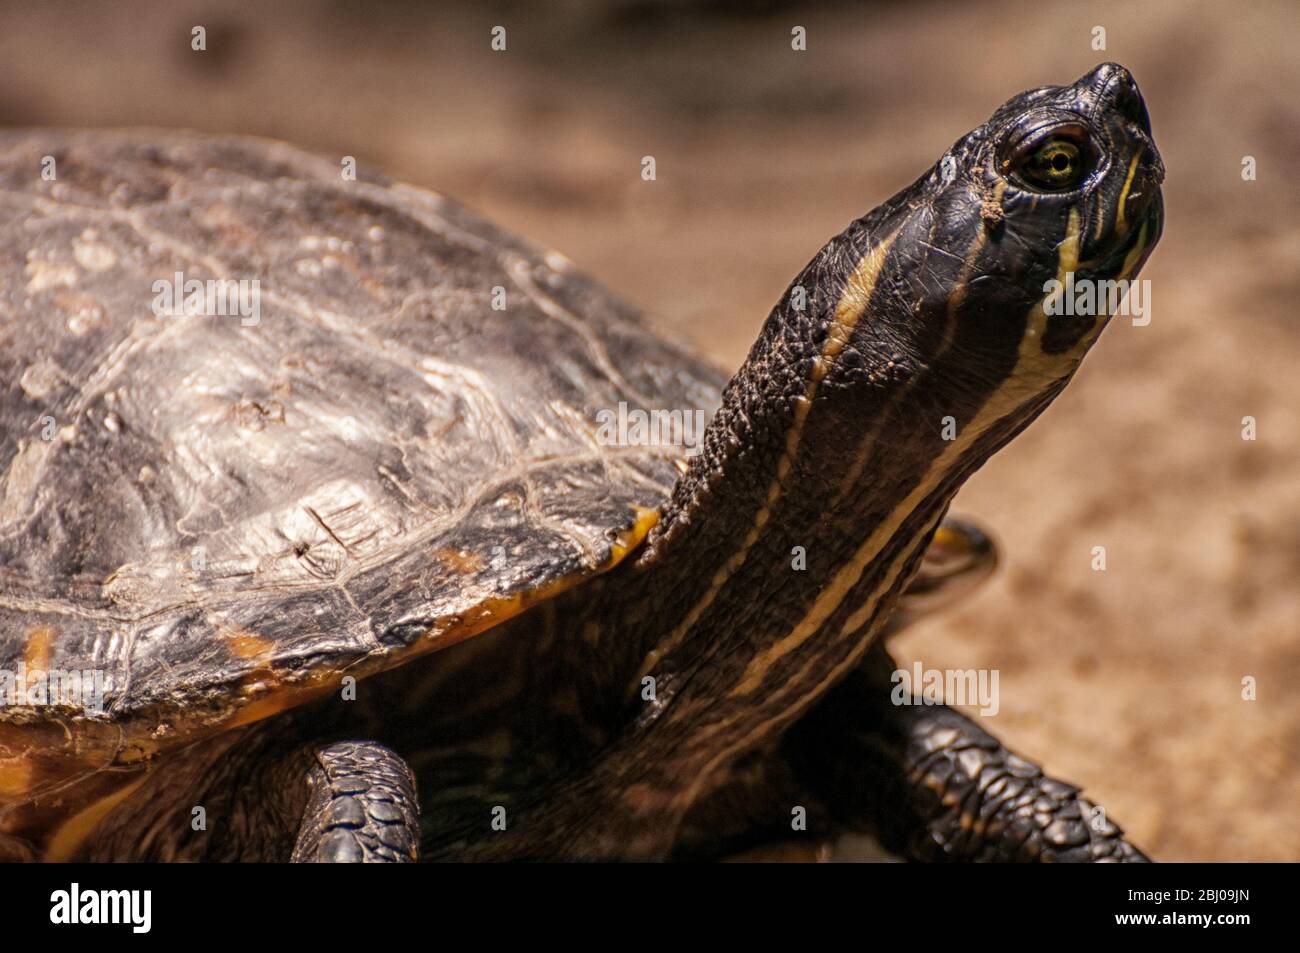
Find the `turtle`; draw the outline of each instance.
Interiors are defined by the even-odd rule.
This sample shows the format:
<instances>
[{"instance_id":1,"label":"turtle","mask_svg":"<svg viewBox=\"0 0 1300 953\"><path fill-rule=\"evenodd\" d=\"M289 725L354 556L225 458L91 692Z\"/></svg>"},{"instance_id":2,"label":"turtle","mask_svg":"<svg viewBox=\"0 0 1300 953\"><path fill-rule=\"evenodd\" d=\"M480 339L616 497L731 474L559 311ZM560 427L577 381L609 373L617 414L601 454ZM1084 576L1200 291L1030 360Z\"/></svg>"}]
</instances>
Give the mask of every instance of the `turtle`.
<instances>
[{"instance_id":1,"label":"turtle","mask_svg":"<svg viewBox=\"0 0 1300 953\"><path fill-rule=\"evenodd\" d=\"M908 860L1145 860L1103 812L947 706L898 703L885 636L987 575L995 549L975 525L944 518L961 483L1045 409L1072 377L1109 318L1060 308L1060 283L1133 279L1161 236L1163 170L1142 96L1126 68L1106 62L1071 84L1021 92L957 141L919 179L833 236L780 295L741 367L728 376L552 251L539 250L449 198L278 142L174 131L2 131L0 139L0 679L0 853L11 859L305 861L722 859L762 845L863 831Z\"/></svg>"}]
</instances>

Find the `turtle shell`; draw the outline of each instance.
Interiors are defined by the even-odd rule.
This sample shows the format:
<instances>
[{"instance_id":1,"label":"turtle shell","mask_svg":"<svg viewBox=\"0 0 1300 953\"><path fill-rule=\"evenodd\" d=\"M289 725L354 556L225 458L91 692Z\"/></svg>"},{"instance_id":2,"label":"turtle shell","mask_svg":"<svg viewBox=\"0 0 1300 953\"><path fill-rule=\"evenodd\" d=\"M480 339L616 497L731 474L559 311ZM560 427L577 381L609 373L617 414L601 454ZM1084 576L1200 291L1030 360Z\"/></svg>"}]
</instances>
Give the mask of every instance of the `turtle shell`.
<instances>
[{"instance_id":1,"label":"turtle shell","mask_svg":"<svg viewBox=\"0 0 1300 953\"><path fill-rule=\"evenodd\" d=\"M553 253L542 253L440 195L409 187L269 141L156 132L0 133L0 531L0 671L100 672L104 683L103 709L9 699L0 721L0 796L31 792L31 768L19 755L24 725L115 764L147 757L168 743L258 719L339 684L342 674L365 675L474 634L615 563L644 536L680 472L681 446L613 446L601 438L597 414L617 407L714 410L724 378L717 369L648 329L639 315Z\"/></svg>"}]
</instances>

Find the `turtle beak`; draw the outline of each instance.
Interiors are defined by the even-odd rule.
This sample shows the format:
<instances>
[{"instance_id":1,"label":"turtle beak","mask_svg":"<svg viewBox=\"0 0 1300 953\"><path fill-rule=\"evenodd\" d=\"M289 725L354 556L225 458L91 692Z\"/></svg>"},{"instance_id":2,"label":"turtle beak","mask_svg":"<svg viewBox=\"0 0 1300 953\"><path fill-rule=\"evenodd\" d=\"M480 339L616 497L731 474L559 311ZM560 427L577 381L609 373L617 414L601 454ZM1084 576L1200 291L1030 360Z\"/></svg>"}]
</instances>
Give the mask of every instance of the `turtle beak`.
<instances>
[{"instance_id":1,"label":"turtle beak","mask_svg":"<svg viewBox=\"0 0 1300 953\"><path fill-rule=\"evenodd\" d=\"M1151 134L1150 117L1133 75L1126 68L1115 63L1103 63L1076 82L1075 87L1092 91L1091 98L1103 109L1116 112L1128 118L1149 138Z\"/></svg>"},{"instance_id":2,"label":"turtle beak","mask_svg":"<svg viewBox=\"0 0 1300 953\"><path fill-rule=\"evenodd\" d=\"M1128 222L1147 224L1146 239L1148 250L1160 233L1163 220L1163 205L1160 188L1165 176L1165 167L1153 141L1149 114L1135 80L1127 69L1115 63L1103 63L1079 79L1074 85L1079 100L1092 115L1102 119L1125 165L1137 159L1127 180L1127 186L1115 200L1124 202L1123 217Z\"/></svg>"}]
</instances>

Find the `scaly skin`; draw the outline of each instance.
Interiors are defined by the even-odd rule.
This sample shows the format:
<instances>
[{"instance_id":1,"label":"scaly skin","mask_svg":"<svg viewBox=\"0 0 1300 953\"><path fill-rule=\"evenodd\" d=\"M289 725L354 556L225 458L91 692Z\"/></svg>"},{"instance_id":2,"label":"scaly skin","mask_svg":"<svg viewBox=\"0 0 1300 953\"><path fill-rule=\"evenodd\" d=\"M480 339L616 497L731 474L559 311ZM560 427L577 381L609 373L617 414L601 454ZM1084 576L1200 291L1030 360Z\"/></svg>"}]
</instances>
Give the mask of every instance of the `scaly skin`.
<instances>
[{"instance_id":1,"label":"scaly skin","mask_svg":"<svg viewBox=\"0 0 1300 953\"><path fill-rule=\"evenodd\" d=\"M292 858L294 862L347 863L362 862L412 862L418 859L419 831L419 810L414 777L404 761L389 749L371 742L347 741L325 746L316 751L316 762L307 778L310 793Z\"/></svg>"},{"instance_id":2,"label":"scaly skin","mask_svg":"<svg viewBox=\"0 0 1300 953\"><path fill-rule=\"evenodd\" d=\"M1045 776L1039 768L1005 748L975 722L946 705L893 705L895 663L882 643L876 643L863 665L828 695L775 748L740 761L688 815L674 856L689 860L723 856L740 861L813 860L829 855L829 846L844 833L866 832L898 857L921 862L955 861L1142 862L1147 858L1123 838L1121 830L1071 785ZM995 545L977 524L949 517L937 533L887 629L887 639L920 618L942 610L970 595L990 576L999 559ZM794 828L792 812L797 807L806 813L802 828Z\"/></svg>"},{"instance_id":3,"label":"scaly skin","mask_svg":"<svg viewBox=\"0 0 1300 953\"><path fill-rule=\"evenodd\" d=\"M1145 862L1148 858L1123 838L1123 832L1073 786L1045 775L1037 766L1008 750L971 720L945 705L894 705L891 701L893 661L882 647L872 652L867 664L829 694L787 738L784 749L800 778L831 812L836 825L873 834L885 848L914 861L1041 862Z\"/></svg>"}]
</instances>

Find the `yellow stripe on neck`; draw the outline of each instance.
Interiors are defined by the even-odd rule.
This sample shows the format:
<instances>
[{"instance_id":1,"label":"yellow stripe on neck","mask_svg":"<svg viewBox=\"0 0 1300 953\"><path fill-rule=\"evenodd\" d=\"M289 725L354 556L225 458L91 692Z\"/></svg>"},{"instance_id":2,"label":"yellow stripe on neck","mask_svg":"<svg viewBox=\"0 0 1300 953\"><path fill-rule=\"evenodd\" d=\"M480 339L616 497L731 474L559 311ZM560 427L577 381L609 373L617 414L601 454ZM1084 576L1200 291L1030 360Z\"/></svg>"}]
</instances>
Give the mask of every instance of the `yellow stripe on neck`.
<instances>
[{"instance_id":1,"label":"yellow stripe on neck","mask_svg":"<svg viewBox=\"0 0 1300 953\"><path fill-rule=\"evenodd\" d=\"M872 248L860 261L849 278L837 304L834 317L821 351L815 359L803 395L795 405L793 419L786 436L786 445L768 489L764 504L756 514L750 529L741 545L714 574L707 591L669 635L649 652L629 690L635 693L644 677L650 674L663 656L679 645L715 599L727 581L740 567L760 535L781 495L784 483L799 449L804 425L820 384L852 336L854 330L866 311L896 232Z\"/></svg>"},{"instance_id":2,"label":"yellow stripe on neck","mask_svg":"<svg viewBox=\"0 0 1300 953\"><path fill-rule=\"evenodd\" d=\"M1047 322L1046 305L1050 297L1044 297L1031 309L1015 368L979 409L977 414L932 462L914 488L876 528L818 596L809 612L786 635L754 658L731 695L746 696L761 687L771 666L811 638L838 608L872 562L918 505L936 488L970 446L999 421L1044 389L1046 384L1072 372L1079 360L1071 355L1048 355L1040 348ZM1058 247L1057 281L1063 283L1065 274L1074 270L1078 263L1080 219L1076 209L1070 209L1066 235ZM884 591L880 586L846 623L840 634L850 634L868 621Z\"/></svg>"},{"instance_id":3,"label":"yellow stripe on neck","mask_svg":"<svg viewBox=\"0 0 1300 953\"><path fill-rule=\"evenodd\" d=\"M987 242L989 231L982 218L976 221L975 235L970 242L953 287L945 303L945 324L941 341L929 362L932 366L949 351L956 337L958 313L968 294L970 280L977 268L979 257ZM881 433L889 419L890 412L901 403L911 391L927 378L925 374L917 373L896 391L888 407L880 410L876 415L875 424L859 444L852 460L840 482L829 508L833 511L857 487ZM994 189L990 203L1000 209L1006 182L999 181Z\"/></svg>"}]
</instances>

